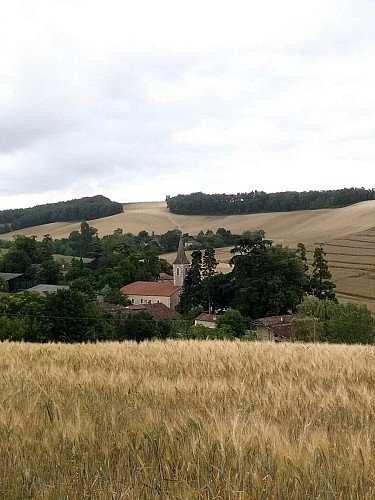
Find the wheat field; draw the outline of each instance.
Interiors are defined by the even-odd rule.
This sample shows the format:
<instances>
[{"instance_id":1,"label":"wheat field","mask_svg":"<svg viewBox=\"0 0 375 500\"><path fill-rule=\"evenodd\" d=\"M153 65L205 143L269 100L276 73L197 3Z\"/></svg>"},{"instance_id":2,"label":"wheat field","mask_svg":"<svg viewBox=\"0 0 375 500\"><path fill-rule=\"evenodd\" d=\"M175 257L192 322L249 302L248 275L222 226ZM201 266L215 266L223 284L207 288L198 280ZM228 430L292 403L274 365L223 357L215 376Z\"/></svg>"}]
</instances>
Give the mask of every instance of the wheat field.
<instances>
[{"instance_id":1,"label":"wheat field","mask_svg":"<svg viewBox=\"0 0 375 500\"><path fill-rule=\"evenodd\" d=\"M367 346L353 346L232 342L156 341L138 345L131 342L81 345L41 345L2 343L0 351L0 390L2 402L0 406L0 499L179 499L183 500L198 499L318 499L375 499L375 348Z\"/></svg>"}]
</instances>

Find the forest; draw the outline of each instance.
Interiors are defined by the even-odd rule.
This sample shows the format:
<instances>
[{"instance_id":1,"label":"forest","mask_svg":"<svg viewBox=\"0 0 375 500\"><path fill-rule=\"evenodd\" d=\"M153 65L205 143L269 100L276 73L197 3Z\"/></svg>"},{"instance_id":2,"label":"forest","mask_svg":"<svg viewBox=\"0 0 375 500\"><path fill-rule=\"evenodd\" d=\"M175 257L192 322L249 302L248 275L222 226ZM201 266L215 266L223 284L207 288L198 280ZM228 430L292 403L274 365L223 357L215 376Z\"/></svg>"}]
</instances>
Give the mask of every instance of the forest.
<instances>
[{"instance_id":1,"label":"forest","mask_svg":"<svg viewBox=\"0 0 375 500\"><path fill-rule=\"evenodd\" d=\"M0 211L0 235L8 232L38 225L56 222L71 222L85 220L90 220L105 217L117 214L123 212L123 204L112 201L108 198L101 195L91 197L87 197L49 204L39 205L30 208L14 209L4 210Z\"/></svg>"},{"instance_id":2,"label":"forest","mask_svg":"<svg viewBox=\"0 0 375 500\"><path fill-rule=\"evenodd\" d=\"M326 208L337 208L368 200L375 200L375 189L355 188L354 187L335 190L298 192L292 191L269 193L255 190L247 193L227 194L208 194L197 192L185 195L181 194L173 197L167 196L166 201L169 210L173 213L183 215L234 215L255 213L278 212L305 210L312 210Z\"/></svg>"}]
</instances>

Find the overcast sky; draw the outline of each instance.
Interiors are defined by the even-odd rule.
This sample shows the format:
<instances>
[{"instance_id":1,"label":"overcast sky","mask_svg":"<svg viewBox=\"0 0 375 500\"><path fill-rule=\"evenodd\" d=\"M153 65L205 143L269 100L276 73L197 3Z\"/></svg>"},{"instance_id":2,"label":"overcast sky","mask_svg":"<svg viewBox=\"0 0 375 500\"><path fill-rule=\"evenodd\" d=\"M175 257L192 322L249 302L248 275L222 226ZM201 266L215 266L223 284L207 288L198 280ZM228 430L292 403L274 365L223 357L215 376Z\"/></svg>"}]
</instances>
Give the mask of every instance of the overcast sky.
<instances>
[{"instance_id":1,"label":"overcast sky","mask_svg":"<svg viewBox=\"0 0 375 500\"><path fill-rule=\"evenodd\" d=\"M165 196L196 191L228 193L246 192L257 189L269 192L350 187L374 187L375 127L375 2L371 0L264 0L260 1L162 0L10 0L2 5L0 19L0 209L21 207L102 193L119 202L163 200Z\"/></svg>"}]
</instances>

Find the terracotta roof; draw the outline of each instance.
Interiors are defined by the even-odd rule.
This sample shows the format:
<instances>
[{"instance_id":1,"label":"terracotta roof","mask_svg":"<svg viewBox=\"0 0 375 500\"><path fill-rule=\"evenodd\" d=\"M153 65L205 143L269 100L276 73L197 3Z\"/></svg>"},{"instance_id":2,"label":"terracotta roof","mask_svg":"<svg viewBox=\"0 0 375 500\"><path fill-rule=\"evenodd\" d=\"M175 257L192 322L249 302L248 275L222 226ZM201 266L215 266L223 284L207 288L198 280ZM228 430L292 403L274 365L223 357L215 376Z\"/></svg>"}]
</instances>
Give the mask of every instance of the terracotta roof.
<instances>
[{"instance_id":1,"label":"terracotta roof","mask_svg":"<svg viewBox=\"0 0 375 500\"><path fill-rule=\"evenodd\" d=\"M173 264L190 264L190 262L187 257L184 249L184 245L181 237L180 239L177 254L175 261L174 260Z\"/></svg>"},{"instance_id":2,"label":"terracotta roof","mask_svg":"<svg viewBox=\"0 0 375 500\"><path fill-rule=\"evenodd\" d=\"M257 324L267 327L271 327L280 324L290 324L291 320L297 317L299 315L295 314L287 314L289 315L268 316L270 317L258 318L256 321Z\"/></svg>"},{"instance_id":3,"label":"terracotta roof","mask_svg":"<svg viewBox=\"0 0 375 500\"><path fill-rule=\"evenodd\" d=\"M280 324L270 327L273 334L277 337L285 339L290 339L290 338L292 334L291 326L292 325L288 324L283 323L285 324Z\"/></svg>"},{"instance_id":4,"label":"terracotta roof","mask_svg":"<svg viewBox=\"0 0 375 500\"><path fill-rule=\"evenodd\" d=\"M170 297L179 291L182 287L175 286L172 282L166 281L155 282L143 281L138 281L127 285L121 288L121 292L126 295L132 295L157 296Z\"/></svg>"},{"instance_id":5,"label":"terracotta roof","mask_svg":"<svg viewBox=\"0 0 375 500\"><path fill-rule=\"evenodd\" d=\"M145 311L151 315L154 319L159 320L174 320L179 318L182 316L176 311L171 309L162 303L152 303L154 304L149 304L131 305L125 308L131 312L136 312Z\"/></svg>"},{"instance_id":6,"label":"terracotta roof","mask_svg":"<svg viewBox=\"0 0 375 500\"><path fill-rule=\"evenodd\" d=\"M194 319L197 321L202 321L215 323L216 321L216 315L206 313L202 313L197 317Z\"/></svg>"},{"instance_id":7,"label":"terracotta roof","mask_svg":"<svg viewBox=\"0 0 375 500\"><path fill-rule=\"evenodd\" d=\"M125 314L133 312L139 312L144 311L148 313L156 320L172 320L180 318L181 316L178 312L169 308L164 304L160 303L146 304L135 305L125 306L107 303L108 302L104 302L100 304L102 308L109 312L113 313L120 312Z\"/></svg>"}]
</instances>

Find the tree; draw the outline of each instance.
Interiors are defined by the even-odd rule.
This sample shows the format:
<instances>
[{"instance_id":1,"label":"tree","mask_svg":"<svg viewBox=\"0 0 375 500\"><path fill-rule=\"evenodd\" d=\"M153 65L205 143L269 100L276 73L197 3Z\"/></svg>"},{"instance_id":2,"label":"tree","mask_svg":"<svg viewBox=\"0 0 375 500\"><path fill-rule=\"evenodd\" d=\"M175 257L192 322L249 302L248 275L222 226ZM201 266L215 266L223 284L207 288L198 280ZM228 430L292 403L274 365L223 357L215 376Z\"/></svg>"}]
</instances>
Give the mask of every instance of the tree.
<instances>
[{"instance_id":1,"label":"tree","mask_svg":"<svg viewBox=\"0 0 375 500\"><path fill-rule=\"evenodd\" d=\"M60 267L59 263L53 260L44 260L40 265L37 272L37 279L41 282L47 284L57 284L59 280L62 276Z\"/></svg>"},{"instance_id":2,"label":"tree","mask_svg":"<svg viewBox=\"0 0 375 500\"><path fill-rule=\"evenodd\" d=\"M229 273L215 273L210 279L209 286L210 284L210 289L211 307L213 311L222 311L230 306L233 300L234 296L234 287L232 279L232 275ZM206 283L206 279L203 283L203 294L205 299L207 300L208 294L206 290L207 281Z\"/></svg>"},{"instance_id":3,"label":"tree","mask_svg":"<svg viewBox=\"0 0 375 500\"><path fill-rule=\"evenodd\" d=\"M279 245L272 246L272 242L263 239L261 235L253 239L241 239L231 253L240 253L233 256L230 263L233 267L232 276L234 287L234 296L232 307L239 310L243 315L254 319L265 316L284 314L295 310L297 305L301 302L304 292L303 288L304 282L304 271L302 263L293 250Z\"/></svg>"},{"instance_id":4,"label":"tree","mask_svg":"<svg viewBox=\"0 0 375 500\"><path fill-rule=\"evenodd\" d=\"M7 281L5 280L0 276L0 292L7 292L9 291L9 287Z\"/></svg>"},{"instance_id":5,"label":"tree","mask_svg":"<svg viewBox=\"0 0 375 500\"><path fill-rule=\"evenodd\" d=\"M228 327L235 337L241 337L245 334L246 330L246 323L245 319L242 315L238 310L232 309L225 311L223 315L218 316L216 322L218 330L224 327Z\"/></svg>"},{"instance_id":6,"label":"tree","mask_svg":"<svg viewBox=\"0 0 375 500\"><path fill-rule=\"evenodd\" d=\"M343 304L338 304L337 301L329 300L320 300L315 297L307 297L298 307L298 311L302 317L292 321L292 332L294 328L296 339L303 340L312 340L313 328L315 326L315 334L318 332L319 339L323 341L352 344L355 343L374 343L375 337L375 324L370 312L365 306L351 303Z\"/></svg>"},{"instance_id":7,"label":"tree","mask_svg":"<svg viewBox=\"0 0 375 500\"><path fill-rule=\"evenodd\" d=\"M319 341L324 340L324 336L325 332L323 322L316 318L312 316L307 316L305 317L292 319L291 324L292 336L292 340L304 342L315 342Z\"/></svg>"},{"instance_id":8,"label":"tree","mask_svg":"<svg viewBox=\"0 0 375 500\"><path fill-rule=\"evenodd\" d=\"M307 295L311 293L311 280L309 274L309 269L307 259L307 253L305 245L303 243L299 242L297 245L296 254L300 259L302 263L303 269L304 269L305 283L303 286L304 291Z\"/></svg>"},{"instance_id":9,"label":"tree","mask_svg":"<svg viewBox=\"0 0 375 500\"><path fill-rule=\"evenodd\" d=\"M200 306L203 300L202 293L202 280L201 276L202 264L202 253L200 250L192 251L191 258L192 259L190 268L185 278L180 298L180 302L177 309L182 313L186 313L191 309Z\"/></svg>"},{"instance_id":10,"label":"tree","mask_svg":"<svg viewBox=\"0 0 375 500\"><path fill-rule=\"evenodd\" d=\"M12 247L2 258L1 267L2 271L7 272L34 274L31 268L32 263L31 259L25 251L21 250L14 250Z\"/></svg>"},{"instance_id":11,"label":"tree","mask_svg":"<svg viewBox=\"0 0 375 500\"><path fill-rule=\"evenodd\" d=\"M207 248L204 252L203 256L202 271L202 276L205 278L203 283L204 289L204 294L207 298L208 304L208 310L210 314L212 310L212 291L213 293L212 284L212 278L216 273L216 269L218 262L215 257L215 250L212 248Z\"/></svg>"},{"instance_id":12,"label":"tree","mask_svg":"<svg viewBox=\"0 0 375 500\"><path fill-rule=\"evenodd\" d=\"M326 322L325 328L327 340L331 342L353 344L373 344L375 340L375 323L370 311L364 306L351 303L341 304L336 307L335 312Z\"/></svg>"},{"instance_id":13,"label":"tree","mask_svg":"<svg viewBox=\"0 0 375 500\"><path fill-rule=\"evenodd\" d=\"M332 277L331 273L328 267L328 263L325 257L326 254L322 246L320 246L315 248L312 267L313 268L310 282L311 284L311 291L314 296L321 300L336 300L334 289L337 286L331 281Z\"/></svg>"},{"instance_id":14,"label":"tree","mask_svg":"<svg viewBox=\"0 0 375 500\"><path fill-rule=\"evenodd\" d=\"M46 295L44 312L51 324L51 341L74 342L81 342L87 339L86 335L89 322L86 313L86 300L83 294L77 291L63 289L50 294Z\"/></svg>"}]
</instances>

